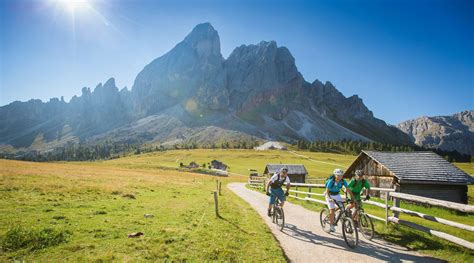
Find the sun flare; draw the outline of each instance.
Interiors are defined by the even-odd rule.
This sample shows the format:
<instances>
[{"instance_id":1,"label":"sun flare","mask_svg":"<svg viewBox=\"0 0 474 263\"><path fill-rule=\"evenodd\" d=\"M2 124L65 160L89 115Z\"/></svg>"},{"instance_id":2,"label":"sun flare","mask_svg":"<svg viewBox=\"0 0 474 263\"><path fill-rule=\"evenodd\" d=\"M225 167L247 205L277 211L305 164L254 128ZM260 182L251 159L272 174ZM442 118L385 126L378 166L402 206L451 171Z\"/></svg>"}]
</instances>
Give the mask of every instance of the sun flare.
<instances>
[{"instance_id":1,"label":"sun flare","mask_svg":"<svg viewBox=\"0 0 474 263\"><path fill-rule=\"evenodd\" d=\"M92 7L90 1L88 0L55 0L55 3L59 6L68 11L74 13L87 10L91 8Z\"/></svg>"}]
</instances>

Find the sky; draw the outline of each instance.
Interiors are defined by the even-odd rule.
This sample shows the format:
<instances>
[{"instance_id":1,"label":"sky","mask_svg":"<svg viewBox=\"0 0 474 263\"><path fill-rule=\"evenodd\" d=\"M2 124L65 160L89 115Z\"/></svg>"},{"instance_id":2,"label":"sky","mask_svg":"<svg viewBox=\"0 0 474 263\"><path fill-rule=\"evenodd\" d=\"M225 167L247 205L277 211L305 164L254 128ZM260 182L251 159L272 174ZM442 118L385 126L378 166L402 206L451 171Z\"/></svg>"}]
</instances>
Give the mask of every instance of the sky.
<instances>
[{"instance_id":1,"label":"sky","mask_svg":"<svg viewBox=\"0 0 474 263\"><path fill-rule=\"evenodd\" d=\"M316 79L333 83L345 96L358 95L375 116L391 124L421 116L451 115L456 112L474 109L474 1L405 0L321 1L284 0L260 1L175 0L171 1L103 0L50 0L0 0L0 107L17 100L26 101L33 98L48 101L51 97L63 97L68 102L73 95L80 95L82 87L94 87L113 76L119 89L133 86L134 79L144 66L171 49L179 42L199 23L210 22L220 35L222 55L227 58L233 49L243 44L255 44L263 40L275 40L279 46L286 46L295 58L297 67L307 81L312 82Z\"/></svg>"}]
</instances>

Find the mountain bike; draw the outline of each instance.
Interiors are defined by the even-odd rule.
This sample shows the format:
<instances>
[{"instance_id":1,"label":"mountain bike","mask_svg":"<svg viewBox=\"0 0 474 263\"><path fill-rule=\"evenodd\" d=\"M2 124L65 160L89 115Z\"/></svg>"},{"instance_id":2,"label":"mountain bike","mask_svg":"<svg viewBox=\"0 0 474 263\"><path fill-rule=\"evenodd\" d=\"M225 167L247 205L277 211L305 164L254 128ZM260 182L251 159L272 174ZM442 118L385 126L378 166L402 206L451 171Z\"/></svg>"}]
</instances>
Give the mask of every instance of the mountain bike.
<instances>
[{"instance_id":1,"label":"mountain bike","mask_svg":"<svg viewBox=\"0 0 474 263\"><path fill-rule=\"evenodd\" d=\"M334 223L337 227L338 222L341 221L342 223L342 231L343 237L347 245L351 248L355 248L358 243L358 232L354 222L352 218L351 211L346 209L344 203L348 203L348 198L344 201L340 203L335 201L329 195L329 197L336 205ZM330 233L330 228L329 209L325 208L320 211L320 222L324 232Z\"/></svg>"},{"instance_id":2,"label":"mountain bike","mask_svg":"<svg viewBox=\"0 0 474 263\"><path fill-rule=\"evenodd\" d=\"M371 240L374 236L374 225L372 220L365 212L363 208L359 205L357 205L358 209L357 208L358 216L358 227L361 232L366 239Z\"/></svg>"},{"instance_id":3,"label":"mountain bike","mask_svg":"<svg viewBox=\"0 0 474 263\"><path fill-rule=\"evenodd\" d=\"M283 209L280 205L281 203L278 197L276 200L275 204L272 205L271 213L272 217L272 222L276 224L280 229L280 231L282 231L285 225L285 218Z\"/></svg>"}]
</instances>

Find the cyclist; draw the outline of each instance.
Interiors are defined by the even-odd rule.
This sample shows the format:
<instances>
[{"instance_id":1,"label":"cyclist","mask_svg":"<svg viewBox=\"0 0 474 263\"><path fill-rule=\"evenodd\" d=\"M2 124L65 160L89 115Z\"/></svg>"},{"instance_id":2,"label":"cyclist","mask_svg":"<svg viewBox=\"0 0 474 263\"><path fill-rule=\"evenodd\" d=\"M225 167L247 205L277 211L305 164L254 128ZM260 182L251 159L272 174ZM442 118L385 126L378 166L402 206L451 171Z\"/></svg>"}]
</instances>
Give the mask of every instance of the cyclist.
<instances>
[{"instance_id":1,"label":"cyclist","mask_svg":"<svg viewBox=\"0 0 474 263\"><path fill-rule=\"evenodd\" d=\"M334 225L335 209L336 208L335 201L342 205L342 199L339 193L343 186L345 191L350 193L347 182L343 178L344 173L342 169L335 169L332 176L330 176L326 182L326 188L324 193L326 198L327 204L330 211L329 215L330 219L330 232L336 232Z\"/></svg>"},{"instance_id":2,"label":"cyclist","mask_svg":"<svg viewBox=\"0 0 474 263\"><path fill-rule=\"evenodd\" d=\"M353 192L354 196L354 198L357 204L356 208L353 212L353 218L357 225L358 212L357 208L362 207L361 194L362 189L364 188L368 190L370 190L370 185L368 181L364 179L364 175L362 170L356 170L355 172L355 176L353 177L349 183L349 189ZM367 194L364 200L365 201L370 199L369 192L367 190ZM352 209L355 205L352 203L348 205L347 209Z\"/></svg>"},{"instance_id":3,"label":"cyclist","mask_svg":"<svg viewBox=\"0 0 474 263\"><path fill-rule=\"evenodd\" d=\"M290 185L290 180L288 176L288 168L282 167L279 172L275 173L270 179L266 186L266 193L270 196L267 216L271 216L271 209L272 205L276 202L277 197L281 202L280 206L283 208L284 203L286 199L286 197L289 193ZM286 183L286 192L283 192L282 186Z\"/></svg>"}]
</instances>

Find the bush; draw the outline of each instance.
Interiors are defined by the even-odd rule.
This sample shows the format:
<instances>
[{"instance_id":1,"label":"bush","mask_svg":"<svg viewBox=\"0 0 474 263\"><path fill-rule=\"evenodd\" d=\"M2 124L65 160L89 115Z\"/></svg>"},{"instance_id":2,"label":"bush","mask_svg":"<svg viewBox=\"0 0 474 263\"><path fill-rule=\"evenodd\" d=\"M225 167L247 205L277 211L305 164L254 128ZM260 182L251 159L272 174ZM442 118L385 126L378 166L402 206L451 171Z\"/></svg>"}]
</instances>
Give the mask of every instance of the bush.
<instances>
[{"instance_id":1,"label":"bush","mask_svg":"<svg viewBox=\"0 0 474 263\"><path fill-rule=\"evenodd\" d=\"M28 248L31 250L36 250L58 245L58 244L65 243L70 235L69 231L60 230L56 230L51 228L44 228L40 230L32 229L25 228L20 226L15 226L7 231L6 235L1 241L1 249L5 251L13 251L21 249Z\"/></svg>"}]
</instances>

